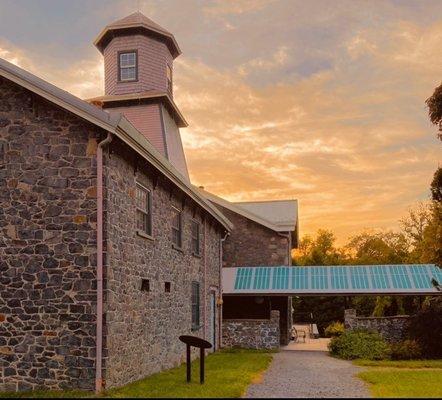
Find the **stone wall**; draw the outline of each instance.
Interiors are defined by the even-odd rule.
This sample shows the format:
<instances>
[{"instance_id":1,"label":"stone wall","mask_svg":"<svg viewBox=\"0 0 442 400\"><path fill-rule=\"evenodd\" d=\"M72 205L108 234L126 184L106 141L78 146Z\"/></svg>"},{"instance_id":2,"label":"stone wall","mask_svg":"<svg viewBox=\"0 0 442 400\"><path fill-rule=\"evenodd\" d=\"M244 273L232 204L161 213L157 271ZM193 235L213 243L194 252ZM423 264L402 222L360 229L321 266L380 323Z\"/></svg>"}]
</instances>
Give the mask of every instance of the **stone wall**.
<instances>
[{"instance_id":1,"label":"stone wall","mask_svg":"<svg viewBox=\"0 0 442 400\"><path fill-rule=\"evenodd\" d=\"M410 317L405 315L382 317L357 317L356 310L350 309L345 311L345 328L350 330L363 329L379 332L386 341L391 342L397 342L403 340L405 337L409 322Z\"/></svg>"},{"instance_id":2,"label":"stone wall","mask_svg":"<svg viewBox=\"0 0 442 400\"><path fill-rule=\"evenodd\" d=\"M27 390L42 387L49 389L72 388L93 389L95 380L96 262L96 170L94 162L96 146L100 133L97 128L47 102L5 79L0 78L0 365L0 390Z\"/></svg>"},{"instance_id":3,"label":"stone wall","mask_svg":"<svg viewBox=\"0 0 442 400\"><path fill-rule=\"evenodd\" d=\"M280 342L279 319L279 311L273 309L270 314L270 319L252 319L248 320L244 319L239 319L223 320L223 347L234 347L256 349L275 349L279 348Z\"/></svg>"},{"instance_id":4,"label":"stone wall","mask_svg":"<svg viewBox=\"0 0 442 400\"><path fill-rule=\"evenodd\" d=\"M291 265L289 239L280 235L276 232L227 209L215 204L233 224L234 228L224 243L223 248L223 267L251 266L283 266Z\"/></svg>"},{"instance_id":5,"label":"stone wall","mask_svg":"<svg viewBox=\"0 0 442 400\"><path fill-rule=\"evenodd\" d=\"M176 366L184 361L185 347L177 338L181 335L194 335L212 340L208 335L211 329L209 296L211 289L217 293L219 289L220 255L219 251L221 233L219 224L203 210L156 173L148 164L140 159L115 138L109 147L110 155L105 157L107 201L106 206L107 265L106 288L106 328L107 332L106 387L115 387L141 378L164 369ZM137 180L152 191L153 233L151 238L137 234L135 219L135 190ZM191 281L201 282L201 328L195 331L191 331ZM171 239L172 205L184 209L183 222L183 246L180 250L173 248ZM201 223L201 256L193 255L191 249L191 221L193 217ZM140 291L142 278L150 281L150 292ZM165 282L171 282L171 292L165 292ZM218 311L215 331L218 332ZM205 260L207 265L205 274L204 267Z\"/></svg>"}]
</instances>

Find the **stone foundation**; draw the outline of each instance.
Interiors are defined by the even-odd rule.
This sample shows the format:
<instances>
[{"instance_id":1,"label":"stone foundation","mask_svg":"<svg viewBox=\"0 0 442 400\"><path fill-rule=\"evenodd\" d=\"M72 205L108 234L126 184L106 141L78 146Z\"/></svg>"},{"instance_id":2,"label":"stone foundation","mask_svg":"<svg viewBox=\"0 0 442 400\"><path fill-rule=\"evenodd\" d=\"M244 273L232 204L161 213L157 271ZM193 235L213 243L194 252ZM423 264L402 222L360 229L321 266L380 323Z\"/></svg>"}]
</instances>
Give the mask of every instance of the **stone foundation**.
<instances>
[{"instance_id":1,"label":"stone foundation","mask_svg":"<svg viewBox=\"0 0 442 400\"><path fill-rule=\"evenodd\" d=\"M280 340L280 334L279 323L280 315L278 310L272 310L270 314L270 319L247 319L223 320L223 347L235 347L257 349L274 349L279 348Z\"/></svg>"},{"instance_id":2,"label":"stone foundation","mask_svg":"<svg viewBox=\"0 0 442 400\"><path fill-rule=\"evenodd\" d=\"M410 317L406 315L402 315L386 317L357 317L356 310L350 309L345 311L345 328L350 330L363 329L379 332L382 337L389 342L398 342L405 339L406 332L408 327Z\"/></svg>"}]
</instances>

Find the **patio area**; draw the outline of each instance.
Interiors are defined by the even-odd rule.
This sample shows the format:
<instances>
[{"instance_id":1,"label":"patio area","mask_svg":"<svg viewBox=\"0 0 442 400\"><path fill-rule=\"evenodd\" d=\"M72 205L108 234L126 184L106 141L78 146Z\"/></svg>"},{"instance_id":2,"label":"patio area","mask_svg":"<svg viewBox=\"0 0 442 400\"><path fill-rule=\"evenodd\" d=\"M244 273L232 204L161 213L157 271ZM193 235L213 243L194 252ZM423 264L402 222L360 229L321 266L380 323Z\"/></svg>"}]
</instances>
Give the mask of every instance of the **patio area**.
<instances>
[{"instance_id":1,"label":"patio area","mask_svg":"<svg viewBox=\"0 0 442 400\"><path fill-rule=\"evenodd\" d=\"M298 339L294 341L292 340L288 345L280 347L282 351L323 351L328 352L328 344L331 340L328 338L313 338L313 335L311 333L311 326L308 324L295 324L294 326L298 334ZM303 340L305 335L305 341Z\"/></svg>"}]
</instances>

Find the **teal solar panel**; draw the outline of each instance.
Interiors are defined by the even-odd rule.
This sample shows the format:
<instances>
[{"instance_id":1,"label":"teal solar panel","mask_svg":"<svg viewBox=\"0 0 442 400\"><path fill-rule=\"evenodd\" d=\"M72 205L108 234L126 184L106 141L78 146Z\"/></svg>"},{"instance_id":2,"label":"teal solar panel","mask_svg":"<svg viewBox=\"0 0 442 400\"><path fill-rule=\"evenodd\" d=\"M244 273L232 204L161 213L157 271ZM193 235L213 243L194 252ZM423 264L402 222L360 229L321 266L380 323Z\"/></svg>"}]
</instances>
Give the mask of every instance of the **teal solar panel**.
<instances>
[{"instance_id":1,"label":"teal solar panel","mask_svg":"<svg viewBox=\"0 0 442 400\"><path fill-rule=\"evenodd\" d=\"M318 289L322 290L328 288L328 282L327 267L309 267L311 271L311 288L314 289Z\"/></svg>"},{"instance_id":2,"label":"teal solar panel","mask_svg":"<svg viewBox=\"0 0 442 400\"><path fill-rule=\"evenodd\" d=\"M289 272L290 268L286 267L275 267L273 273L273 289L279 290L282 289L288 289L289 276Z\"/></svg>"},{"instance_id":3,"label":"teal solar panel","mask_svg":"<svg viewBox=\"0 0 442 400\"><path fill-rule=\"evenodd\" d=\"M349 268L351 280L351 284L353 289L365 289L365 290L369 289L369 282L367 272L367 270L365 266L359 266L355 267L346 267Z\"/></svg>"},{"instance_id":4,"label":"teal solar panel","mask_svg":"<svg viewBox=\"0 0 442 400\"><path fill-rule=\"evenodd\" d=\"M292 267L281 266L275 267L244 267L236 268L234 278L229 278L232 286L229 290L262 293L278 293L309 294L341 294L371 293L376 294L397 293L410 294L417 293L426 294L439 293L431 282L432 278L442 285L442 270L433 265L372 265L354 266L314 266Z\"/></svg>"},{"instance_id":5,"label":"teal solar panel","mask_svg":"<svg viewBox=\"0 0 442 400\"><path fill-rule=\"evenodd\" d=\"M433 265L429 267L433 278L437 281L439 285L442 285L442 269L436 266Z\"/></svg>"},{"instance_id":6,"label":"teal solar panel","mask_svg":"<svg viewBox=\"0 0 442 400\"><path fill-rule=\"evenodd\" d=\"M262 267L256 269L254 281L254 289L262 290L267 289L269 289L270 285L270 280L271 268L269 267Z\"/></svg>"},{"instance_id":7,"label":"teal solar panel","mask_svg":"<svg viewBox=\"0 0 442 400\"><path fill-rule=\"evenodd\" d=\"M409 277L407 271L406 267L403 265L391 265L393 266L389 266L389 269L392 280L393 287L396 288L404 289L408 289L412 288L411 282Z\"/></svg>"},{"instance_id":8,"label":"teal solar panel","mask_svg":"<svg viewBox=\"0 0 442 400\"><path fill-rule=\"evenodd\" d=\"M410 270L413 282L415 287L418 288L431 288L432 286L431 281L427 272L426 268L423 268L419 266L413 265L411 265L409 270Z\"/></svg>"},{"instance_id":9,"label":"teal solar panel","mask_svg":"<svg viewBox=\"0 0 442 400\"><path fill-rule=\"evenodd\" d=\"M292 275L291 284L292 289L297 289L304 290L309 288L308 271L308 267L294 267L292 271Z\"/></svg>"},{"instance_id":10,"label":"teal solar panel","mask_svg":"<svg viewBox=\"0 0 442 400\"><path fill-rule=\"evenodd\" d=\"M251 279L253 271L253 268L239 268L237 272L235 283L235 289L238 290L250 289L252 279Z\"/></svg>"},{"instance_id":11,"label":"teal solar panel","mask_svg":"<svg viewBox=\"0 0 442 400\"><path fill-rule=\"evenodd\" d=\"M389 286L388 272L386 267L384 266L370 266L366 268L368 268L371 279L373 289L387 289Z\"/></svg>"},{"instance_id":12,"label":"teal solar panel","mask_svg":"<svg viewBox=\"0 0 442 400\"><path fill-rule=\"evenodd\" d=\"M335 289L348 289L347 267L341 266L338 266L334 267L330 267L331 279L332 288Z\"/></svg>"}]
</instances>

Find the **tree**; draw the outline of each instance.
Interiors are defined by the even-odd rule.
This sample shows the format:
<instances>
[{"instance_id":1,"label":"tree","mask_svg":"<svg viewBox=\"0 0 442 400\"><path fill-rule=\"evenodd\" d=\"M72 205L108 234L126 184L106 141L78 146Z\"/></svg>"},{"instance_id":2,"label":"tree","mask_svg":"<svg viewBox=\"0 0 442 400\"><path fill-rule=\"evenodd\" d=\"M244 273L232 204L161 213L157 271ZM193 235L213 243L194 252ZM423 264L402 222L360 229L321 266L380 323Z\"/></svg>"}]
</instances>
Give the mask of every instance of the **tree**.
<instances>
[{"instance_id":1,"label":"tree","mask_svg":"<svg viewBox=\"0 0 442 400\"><path fill-rule=\"evenodd\" d=\"M438 136L441 141L442 139L442 84L435 88L434 92L431 97L426 100L426 105L427 103L429 115L431 122L439 127L439 132Z\"/></svg>"},{"instance_id":2,"label":"tree","mask_svg":"<svg viewBox=\"0 0 442 400\"><path fill-rule=\"evenodd\" d=\"M318 230L315 239L307 235L302 238L293 258L293 265L338 265L346 262L346 256L343 251L335 247L336 238L332 232L324 229Z\"/></svg>"},{"instance_id":3,"label":"tree","mask_svg":"<svg viewBox=\"0 0 442 400\"><path fill-rule=\"evenodd\" d=\"M442 167L439 167L434 174L434 175L430 188L431 192L432 200L438 202L442 202Z\"/></svg>"}]
</instances>

